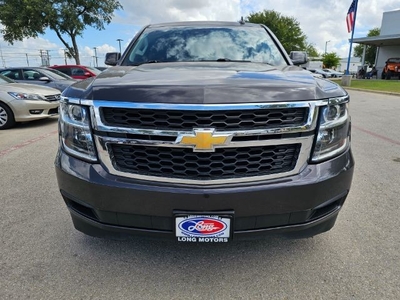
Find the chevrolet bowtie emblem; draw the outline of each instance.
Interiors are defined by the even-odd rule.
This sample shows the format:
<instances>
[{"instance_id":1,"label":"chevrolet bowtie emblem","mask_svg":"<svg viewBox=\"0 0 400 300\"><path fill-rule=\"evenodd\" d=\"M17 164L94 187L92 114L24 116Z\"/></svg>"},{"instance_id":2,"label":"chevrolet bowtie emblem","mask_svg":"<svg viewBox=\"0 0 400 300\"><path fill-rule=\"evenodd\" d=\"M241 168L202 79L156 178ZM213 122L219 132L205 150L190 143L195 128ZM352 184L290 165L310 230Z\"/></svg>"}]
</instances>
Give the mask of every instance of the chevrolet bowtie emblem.
<instances>
[{"instance_id":1,"label":"chevrolet bowtie emblem","mask_svg":"<svg viewBox=\"0 0 400 300\"><path fill-rule=\"evenodd\" d=\"M226 145L231 141L233 134L214 134L215 129L194 129L194 134L183 134L179 135L176 141L177 144L182 145L193 146L193 152L215 152L215 147Z\"/></svg>"}]
</instances>

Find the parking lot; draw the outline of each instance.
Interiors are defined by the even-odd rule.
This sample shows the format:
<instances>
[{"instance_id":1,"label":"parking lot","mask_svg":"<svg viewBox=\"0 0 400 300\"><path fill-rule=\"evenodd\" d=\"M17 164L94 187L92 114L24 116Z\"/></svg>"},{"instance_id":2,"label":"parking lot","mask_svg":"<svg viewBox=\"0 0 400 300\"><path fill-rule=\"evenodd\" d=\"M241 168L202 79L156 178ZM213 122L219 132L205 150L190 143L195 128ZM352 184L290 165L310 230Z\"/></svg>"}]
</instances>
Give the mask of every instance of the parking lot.
<instances>
[{"instance_id":1,"label":"parking lot","mask_svg":"<svg viewBox=\"0 0 400 300\"><path fill-rule=\"evenodd\" d=\"M53 164L57 147L57 117L20 125L10 130L0 131L0 203L1 207L0 230L0 299L400 299L400 132L400 97L396 96L350 90L352 122L352 145L356 163L352 189L335 226L331 231L313 238L301 240L270 239L222 244L191 244L134 238L122 241L104 240L85 236L74 229L67 209L58 191Z\"/></svg>"}]
</instances>

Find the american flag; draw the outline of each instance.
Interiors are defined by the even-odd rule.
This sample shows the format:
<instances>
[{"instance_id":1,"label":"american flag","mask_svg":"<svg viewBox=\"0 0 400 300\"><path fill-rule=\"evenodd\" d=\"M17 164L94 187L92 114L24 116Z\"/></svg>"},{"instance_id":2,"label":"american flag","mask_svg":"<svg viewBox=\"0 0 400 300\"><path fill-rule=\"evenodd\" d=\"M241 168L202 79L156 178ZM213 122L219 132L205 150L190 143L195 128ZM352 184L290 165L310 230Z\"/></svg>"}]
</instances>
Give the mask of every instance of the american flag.
<instances>
[{"instance_id":1,"label":"american flag","mask_svg":"<svg viewBox=\"0 0 400 300\"><path fill-rule=\"evenodd\" d=\"M353 0L347 13L346 20L348 32L349 34L354 28L354 21L356 6L356 0Z\"/></svg>"}]
</instances>

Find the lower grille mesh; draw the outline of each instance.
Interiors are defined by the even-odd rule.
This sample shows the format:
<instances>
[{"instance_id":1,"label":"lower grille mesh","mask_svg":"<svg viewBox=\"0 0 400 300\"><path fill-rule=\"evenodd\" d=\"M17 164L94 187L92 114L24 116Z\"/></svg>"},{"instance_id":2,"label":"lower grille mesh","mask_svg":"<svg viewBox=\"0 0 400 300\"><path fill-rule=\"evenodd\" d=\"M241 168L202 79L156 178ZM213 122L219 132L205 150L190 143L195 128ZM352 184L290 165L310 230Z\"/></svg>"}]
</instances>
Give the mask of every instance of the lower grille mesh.
<instances>
[{"instance_id":1,"label":"lower grille mesh","mask_svg":"<svg viewBox=\"0 0 400 300\"><path fill-rule=\"evenodd\" d=\"M120 171L135 174L160 177L199 180L212 180L261 176L287 172L293 170L295 166L300 152L301 144L232 148L219 148L214 152L195 152L191 149L183 148L155 147L148 147L136 145L109 144L109 151L115 168Z\"/></svg>"}]
</instances>

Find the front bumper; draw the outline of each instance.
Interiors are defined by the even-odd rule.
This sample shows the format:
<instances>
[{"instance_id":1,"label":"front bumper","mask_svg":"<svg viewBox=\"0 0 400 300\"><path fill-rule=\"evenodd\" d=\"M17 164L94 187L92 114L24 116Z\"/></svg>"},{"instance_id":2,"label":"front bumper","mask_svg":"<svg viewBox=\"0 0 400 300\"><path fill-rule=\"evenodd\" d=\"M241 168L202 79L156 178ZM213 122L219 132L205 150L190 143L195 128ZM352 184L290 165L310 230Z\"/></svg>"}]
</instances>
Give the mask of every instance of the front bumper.
<instances>
[{"instance_id":1,"label":"front bumper","mask_svg":"<svg viewBox=\"0 0 400 300\"><path fill-rule=\"evenodd\" d=\"M350 189L354 166L354 161L350 150L335 158L325 162L307 166L300 174L286 178L257 182L215 186L211 187L155 183L124 178L108 174L100 164L90 164L69 156L60 149L55 162L57 178L61 193L70 211L76 229L93 236L118 236L132 234L170 238L174 238L174 211L203 212L213 212L230 211L234 212L233 229L233 240L255 238L270 234L284 234L293 237L308 237L331 229Z\"/></svg>"},{"instance_id":2,"label":"front bumper","mask_svg":"<svg viewBox=\"0 0 400 300\"><path fill-rule=\"evenodd\" d=\"M15 117L15 121L20 122L30 121L42 119L50 117L58 114L59 101L54 101L50 102L37 100L16 100L11 103L13 112ZM41 111L38 113L31 113L34 111Z\"/></svg>"}]
</instances>

